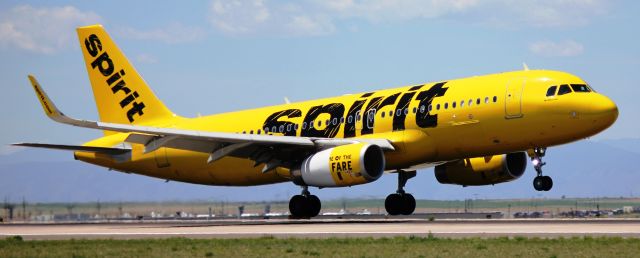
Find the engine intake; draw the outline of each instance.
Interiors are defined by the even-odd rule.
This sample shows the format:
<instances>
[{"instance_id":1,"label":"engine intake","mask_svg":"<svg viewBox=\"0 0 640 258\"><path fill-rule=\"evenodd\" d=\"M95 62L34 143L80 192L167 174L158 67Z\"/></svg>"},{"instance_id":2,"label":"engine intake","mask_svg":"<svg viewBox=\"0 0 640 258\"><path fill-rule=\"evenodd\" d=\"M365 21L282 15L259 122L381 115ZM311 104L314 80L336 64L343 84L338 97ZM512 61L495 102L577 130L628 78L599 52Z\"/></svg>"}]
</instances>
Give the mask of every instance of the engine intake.
<instances>
[{"instance_id":1,"label":"engine intake","mask_svg":"<svg viewBox=\"0 0 640 258\"><path fill-rule=\"evenodd\" d=\"M453 184L466 186L473 185L489 185L512 181L523 175L527 165L527 156L525 152L520 152L516 153L512 153L485 157L469 158L443 164L435 167L435 176L439 183L446 184Z\"/></svg>"},{"instance_id":2,"label":"engine intake","mask_svg":"<svg viewBox=\"0 0 640 258\"><path fill-rule=\"evenodd\" d=\"M343 145L318 152L306 158L297 169L292 170L292 174L294 182L310 186L323 187L332 187L349 186L367 183L375 181L383 174L385 166L385 160L383 152L379 146L366 143L357 143L355 144Z\"/></svg>"}]
</instances>

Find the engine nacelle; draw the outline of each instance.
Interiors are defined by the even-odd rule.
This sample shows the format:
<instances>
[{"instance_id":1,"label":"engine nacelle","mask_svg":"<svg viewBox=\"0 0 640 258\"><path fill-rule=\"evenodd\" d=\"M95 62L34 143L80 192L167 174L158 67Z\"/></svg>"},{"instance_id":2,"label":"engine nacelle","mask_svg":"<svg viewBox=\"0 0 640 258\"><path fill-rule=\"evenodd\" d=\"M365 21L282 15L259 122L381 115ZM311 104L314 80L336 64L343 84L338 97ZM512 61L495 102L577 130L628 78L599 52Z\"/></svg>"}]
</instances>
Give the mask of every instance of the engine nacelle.
<instances>
[{"instance_id":1,"label":"engine nacelle","mask_svg":"<svg viewBox=\"0 0 640 258\"><path fill-rule=\"evenodd\" d=\"M349 186L367 183L375 181L383 174L385 166L385 160L383 152L379 146L366 143L357 143L353 144L339 146L318 152L306 158L299 167L293 170L291 174L296 183L310 186L323 187L332 187Z\"/></svg>"},{"instance_id":2,"label":"engine nacelle","mask_svg":"<svg viewBox=\"0 0 640 258\"><path fill-rule=\"evenodd\" d=\"M454 184L466 186L473 185L489 185L511 181L516 179L523 175L527 165L527 156L525 152L512 153L485 157L470 158L435 166L435 176L439 183L446 184Z\"/></svg>"}]
</instances>

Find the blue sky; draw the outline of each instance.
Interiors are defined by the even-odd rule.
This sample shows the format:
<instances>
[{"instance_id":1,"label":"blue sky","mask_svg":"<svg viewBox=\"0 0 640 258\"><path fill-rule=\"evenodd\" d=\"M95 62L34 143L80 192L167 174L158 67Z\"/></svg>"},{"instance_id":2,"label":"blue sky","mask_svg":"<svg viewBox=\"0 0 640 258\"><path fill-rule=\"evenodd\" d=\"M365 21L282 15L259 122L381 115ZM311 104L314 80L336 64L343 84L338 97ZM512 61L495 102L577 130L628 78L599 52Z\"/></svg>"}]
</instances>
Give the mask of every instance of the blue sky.
<instances>
[{"instance_id":1,"label":"blue sky","mask_svg":"<svg viewBox=\"0 0 640 258\"><path fill-rule=\"evenodd\" d=\"M531 1L495 0L408 1L384 0L216 1L150 1L0 1L0 119L3 123L0 139L1 153L11 152L5 145L14 142L29 141L76 144L100 136L101 132L60 125L46 119L28 83L26 75L33 72L62 110L73 117L98 119L74 27L101 22L165 104L175 112L185 116L216 113L282 103L284 96L296 101L376 89L521 69L523 61L533 69L550 69L566 71L582 77L600 92L611 97L620 107L620 117L614 126L593 139L638 138L640 110L638 79L640 68L639 2L587 0Z\"/></svg>"}]
</instances>

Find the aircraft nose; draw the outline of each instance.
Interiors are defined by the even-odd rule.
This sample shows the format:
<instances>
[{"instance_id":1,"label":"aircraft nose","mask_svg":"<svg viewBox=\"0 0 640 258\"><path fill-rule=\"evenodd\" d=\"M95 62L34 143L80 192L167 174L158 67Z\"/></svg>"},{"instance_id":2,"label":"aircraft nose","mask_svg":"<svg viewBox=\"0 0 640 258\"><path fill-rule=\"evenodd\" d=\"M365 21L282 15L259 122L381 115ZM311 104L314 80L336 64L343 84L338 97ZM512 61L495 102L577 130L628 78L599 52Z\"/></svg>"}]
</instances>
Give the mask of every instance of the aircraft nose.
<instances>
[{"instance_id":1,"label":"aircraft nose","mask_svg":"<svg viewBox=\"0 0 640 258\"><path fill-rule=\"evenodd\" d=\"M613 124L616 120L619 113L617 105L609 98L603 95L598 94L596 98L590 104L592 113L596 118L604 127L608 127Z\"/></svg>"}]
</instances>

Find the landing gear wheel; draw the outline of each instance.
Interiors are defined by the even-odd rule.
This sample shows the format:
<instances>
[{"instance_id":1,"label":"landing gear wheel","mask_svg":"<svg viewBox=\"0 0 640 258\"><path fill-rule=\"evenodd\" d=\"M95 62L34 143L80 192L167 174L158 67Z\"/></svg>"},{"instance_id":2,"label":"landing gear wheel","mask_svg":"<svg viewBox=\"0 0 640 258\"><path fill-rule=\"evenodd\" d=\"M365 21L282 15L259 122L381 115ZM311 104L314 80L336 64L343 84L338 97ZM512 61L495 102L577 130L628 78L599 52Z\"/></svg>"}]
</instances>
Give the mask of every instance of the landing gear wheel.
<instances>
[{"instance_id":1,"label":"landing gear wheel","mask_svg":"<svg viewBox=\"0 0 640 258\"><path fill-rule=\"evenodd\" d=\"M306 198L302 195L294 195L290 200L289 204L289 208L290 214L294 217L300 218L302 217L306 217L307 211L308 210L307 206L307 198Z\"/></svg>"},{"instance_id":2,"label":"landing gear wheel","mask_svg":"<svg viewBox=\"0 0 640 258\"><path fill-rule=\"evenodd\" d=\"M396 193L388 195L385 201L385 208L388 214L393 216L398 215L411 215L415 211L416 203L415 198L410 194L403 194Z\"/></svg>"},{"instance_id":3,"label":"landing gear wheel","mask_svg":"<svg viewBox=\"0 0 640 258\"><path fill-rule=\"evenodd\" d=\"M543 177L541 176L536 176L533 181L533 186L536 191L543 191L544 187Z\"/></svg>"},{"instance_id":4,"label":"landing gear wheel","mask_svg":"<svg viewBox=\"0 0 640 258\"><path fill-rule=\"evenodd\" d=\"M534 178L533 185L535 190L540 191L548 191L552 189L553 185L553 181L551 177L547 176L537 176Z\"/></svg>"},{"instance_id":5,"label":"landing gear wheel","mask_svg":"<svg viewBox=\"0 0 640 258\"><path fill-rule=\"evenodd\" d=\"M289 205L289 209L290 213L293 218L309 218L314 217L318 215L321 209L321 202L319 198L315 195L311 195L309 191L307 186L303 186L302 194L293 196L290 200Z\"/></svg>"},{"instance_id":6,"label":"landing gear wheel","mask_svg":"<svg viewBox=\"0 0 640 258\"><path fill-rule=\"evenodd\" d=\"M411 215L415 210L416 205L416 201L414 197L410 194L401 195L402 197L403 204L402 209L400 212L400 214L405 215Z\"/></svg>"},{"instance_id":7,"label":"landing gear wheel","mask_svg":"<svg viewBox=\"0 0 640 258\"><path fill-rule=\"evenodd\" d=\"M552 189L553 185L553 181L551 177L547 176L542 176L543 186L544 186L543 189L544 191L548 191Z\"/></svg>"},{"instance_id":8,"label":"landing gear wheel","mask_svg":"<svg viewBox=\"0 0 640 258\"><path fill-rule=\"evenodd\" d=\"M552 179L548 176L542 176L542 167L547 164L542 161L542 157L544 157L546 153L546 148L534 148L532 152L530 150L529 154L531 157L532 162L537 174L533 181L533 185L535 190L540 191L548 191L552 189L553 183Z\"/></svg>"},{"instance_id":9,"label":"landing gear wheel","mask_svg":"<svg viewBox=\"0 0 640 258\"><path fill-rule=\"evenodd\" d=\"M317 196L313 195L309 195L307 198L308 205L307 209L307 213L308 217L314 217L318 215L321 209L321 202Z\"/></svg>"},{"instance_id":10,"label":"landing gear wheel","mask_svg":"<svg viewBox=\"0 0 640 258\"><path fill-rule=\"evenodd\" d=\"M395 193L387 196L385 200L385 208L388 214L393 216L401 214L401 211L403 203L403 199L400 194Z\"/></svg>"},{"instance_id":11,"label":"landing gear wheel","mask_svg":"<svg viewBox=\"0 0 640 258\"><path fill-rule=\"evenodd\" d=\"M385 208L388 214L393 216L398 215L411 215L415 211L416 203L415 198L410 194L405 193L404 187L409 179L416 176L416 171L408 171L398 170L398 187L396 193L388 195L385 201Z\"/></svg>"}]
</instances>

